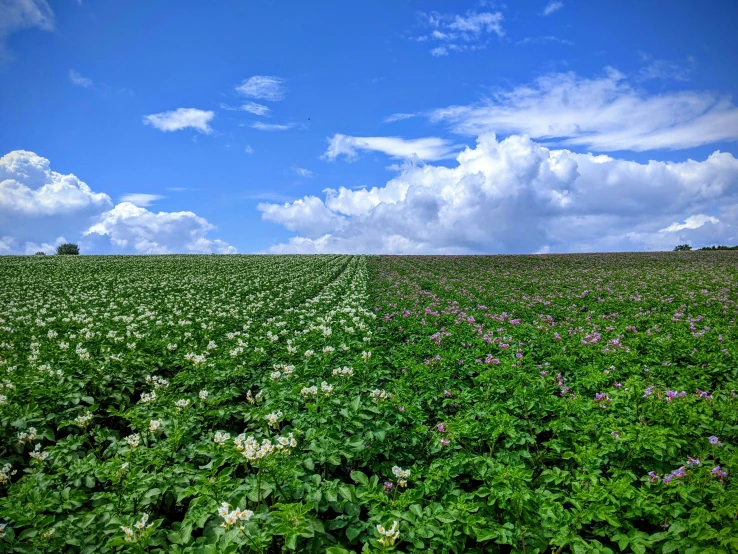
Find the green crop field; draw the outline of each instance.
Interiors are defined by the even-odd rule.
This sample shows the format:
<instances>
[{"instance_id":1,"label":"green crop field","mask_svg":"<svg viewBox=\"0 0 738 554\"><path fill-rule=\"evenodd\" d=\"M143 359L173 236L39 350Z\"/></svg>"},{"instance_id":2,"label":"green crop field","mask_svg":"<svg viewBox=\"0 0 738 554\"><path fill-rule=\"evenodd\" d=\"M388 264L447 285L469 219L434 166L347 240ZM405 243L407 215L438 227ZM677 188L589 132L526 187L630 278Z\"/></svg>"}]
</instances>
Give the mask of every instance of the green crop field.
<instances>
[{"instance_id":1,"label":"green crop field","mask_svg":"<svg viewBox=\"0 0 738 554\"><path fill-rule=\"evenodd\" d=\"M305 553L413 552L500 553L738 553L738 331L738 251L672 253L466 257L288 256L2 257L0 270L0 552Z\"/></svg>"}]
</instances>

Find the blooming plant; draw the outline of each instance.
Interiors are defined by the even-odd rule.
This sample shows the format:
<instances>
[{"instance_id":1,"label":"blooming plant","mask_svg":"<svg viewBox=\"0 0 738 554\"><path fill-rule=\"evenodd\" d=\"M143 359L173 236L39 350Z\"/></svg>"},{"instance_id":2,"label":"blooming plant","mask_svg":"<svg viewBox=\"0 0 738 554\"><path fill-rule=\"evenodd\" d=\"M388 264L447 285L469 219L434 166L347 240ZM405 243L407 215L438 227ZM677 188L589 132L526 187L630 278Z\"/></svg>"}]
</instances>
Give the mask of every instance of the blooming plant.
<instances>
[{"instance_id":1,"label":"blooming plant","mask_svg":"<svg viewBox=\"0 0 738 554\"><path fill-rule=\"evenodd\" d=\"M0 552L118 553L353 552L670 552L727 554L738 551L738 429L738 299L735 282L738 257L734 251L692 252L688 259L669 253L550 256L239 256L51 257L42 264L32 257L0 257Z\"/></svg>"}]
</instances>

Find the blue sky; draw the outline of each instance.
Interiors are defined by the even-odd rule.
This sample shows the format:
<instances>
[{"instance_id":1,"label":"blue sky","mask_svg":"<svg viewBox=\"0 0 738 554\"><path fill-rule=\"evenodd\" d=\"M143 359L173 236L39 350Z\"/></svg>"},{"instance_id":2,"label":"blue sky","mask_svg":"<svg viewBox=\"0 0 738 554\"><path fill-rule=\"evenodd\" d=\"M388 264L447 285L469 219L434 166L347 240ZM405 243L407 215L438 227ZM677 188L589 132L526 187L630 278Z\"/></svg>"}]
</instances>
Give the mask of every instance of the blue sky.
<instances>
[{"instance_id":1,"label":"blue sky","mask_svg":"<svg viewBox=\"0 0 738 554\"><path fill-rule=\"evenodd\" d=\"M81 243L86 252L330 252L445 253L550 252L669 249L675 244L738 243L738 112L733 101L738 95L738 4L730 1L708 3L639 1L599 2L317 2L149 2L0 0L0 241L0 254L50 250L62 239Z\"/></svg>"}]
</instances>

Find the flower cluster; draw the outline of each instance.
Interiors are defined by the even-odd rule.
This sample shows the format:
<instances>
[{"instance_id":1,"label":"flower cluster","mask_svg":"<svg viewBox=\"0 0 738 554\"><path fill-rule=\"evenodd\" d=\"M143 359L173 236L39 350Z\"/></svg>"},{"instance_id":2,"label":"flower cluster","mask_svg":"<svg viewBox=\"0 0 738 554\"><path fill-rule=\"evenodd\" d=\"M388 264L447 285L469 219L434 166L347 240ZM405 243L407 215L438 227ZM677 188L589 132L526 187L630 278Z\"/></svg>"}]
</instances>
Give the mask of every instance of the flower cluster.
<instances>
[{"instance_id":1,"label":"flower cluster","mask_svg":"<svg viewBox=\"0 0 738 554\"><path fill-rule=\"evenodd\" d=\"M0 470L0 485L4 485L10 482L10 478L17 473L17 470L13 470L11 463L5 463Z\"/></svg>"},{"instance_id":2,"label":"flower cluster","mask_svg":"<svg viewBox=\"0 0 738 554\"><path fill-rule=\"evenodd\" d=\"M338 377L349 378L353 376L354 372L352 368L344 366L345 367L334 369L331 375Z\"/></svg>"},{"instance_id":3,"label":"flower cluster","mask_svg":"<svg viewBox=\"0 0 738 554\"><path fill-rule=\"evenodd\" d=\"M28 427L27 431L18 433L18 443L22 444L26 443L30 443L34 441L37 437L37 430L33 427Z\"/></svg>"},{"instance_id":4,"label":"flower cluster","mask_svg":"<svg viewBox=\"0 0 738 554\"><path fill-rule=\"evenodd\" d=\"M394 521L392 526L390 529L386 529L381 525L377 525L377 531L380 533L381 537L379 541L382 546L389 546L394 545L396 541L400 538L399 529L399 525L398 521Z\"/></svg>"},{"instance_id":5,"label":"flower cluster","mask_svg":"<svg viewBox=\"0 0 738 554\"><path fill-rule=\"evenodd\" d=\"M376 401L379 402L387 399L388 395L386 391L382 389L375 389L370 392L371 397Z\"/></svg>"},{"instance_id":6,"label":"flower cluster","mask_svg":"<svg viewBox=\"0 0 738 554\"><path fill-rule=\"evenodd\" d=\"M230 434L226 432L227 433L224 433L220 431L219 431L215 433L214 438L214 442L220 445L224 445L230 438Z\"/></svg>"},{"instance_id":7,"label":"flower cluster","mask_svg":"<svg viewBox=\"0 0 738 554\"><path fill-rule=\"evenodd\" d=\"M135 542L140 539L144 532L152 527L154 523L148 523L149 517L147 513L143 513L141 519L137 522L134 525L135 530L125 526L120 527L124 534L124 540L127 542Z\"/></svg>"},{"instance_id":8,"label":"flower cluster","mask_svg":"<svg viewBox=\"0 0 738 554\"><path fill-rule=\"evenodd\" d=\"M241 521L248 521L254 516L254 512L250 510L244 510L242 511L237 508L231 511L231 505L225 502L224 501L218 509L218 515L225 521L220 525L226 529L230 529L235 524Z\"/></svg>"},{"instance_id":9,"label":"flower cluster","mask_svg":"<svg viewBox=\"0 0 738 554\"><path fill-rule=\"evenodd\" d=\"M407 478L408 480L412 472L409 470L404 470L396 465L392 467L392 472L397 479L397 482L400 487L407 487Z\"/></svg>"},{"instance_id":10,"label":"flower cluster","mask_svg":"<svg viewBox=\"0 0 738 554\"><path fill-rule=\"evenodd\" d=\"M265 418L267 421L269 426L272 427L277 427L279 423L279 419L284 415L281 411L277 411L266 415Z\"/></svg>"},{"instance_id":11,"label":"flower cluster","mask_svg":"<svg viewBox=\"0 0 738 554\"><path fill-rule=\"evenodd\" d=\"M276 450L285 454L290 454L290 448L296 448L297 442L292 433L289 433L287 437L280 436L275 439L275 443L268 439L263 439L260 445L252 436L246 437L243 432L234 439L237 450L241 452L242 456L251 462L261 460L269 456Z\"/></svg>"},{"instance_id":12,"label":"flower cluster","mask_svg":"<svg viewBox=\"0 0 738 554\"><path fill-rule=\"evenodd\" d=\"M76 417L74 421L76 425L83 429L87 427L94 416L88 411L84 415Z\"/></svg>"}]
</instances>

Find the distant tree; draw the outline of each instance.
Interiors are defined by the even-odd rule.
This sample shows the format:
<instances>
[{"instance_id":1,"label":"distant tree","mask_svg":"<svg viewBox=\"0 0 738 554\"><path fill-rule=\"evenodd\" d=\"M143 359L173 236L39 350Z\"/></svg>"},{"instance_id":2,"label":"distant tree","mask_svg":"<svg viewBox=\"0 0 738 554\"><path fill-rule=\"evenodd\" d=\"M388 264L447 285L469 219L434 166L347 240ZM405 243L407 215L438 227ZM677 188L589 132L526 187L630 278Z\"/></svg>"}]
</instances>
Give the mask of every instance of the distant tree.
<instances>
[{"instance_id":1,"label":"distant tree","mask_svg":"<svg viewBox=\"0 0 738 554\"><path fill-rule=\"evenodd\" d=\"M56 254L59 255L79 255L79 247L75 244L70 243L66 243L57 247Z\"/></svg>"},{"instance_id":2,"label":"distant tree","mask_svg":"<svg viewBox=\"0 0 738 554\"><path fill-rule=\"evenodd\" d=\"M676 246L674 249L674 251L691 251L692 249L692 247L688 244L683 244Z\"/></svg>"},{"instance_id":3,"label":"distant tree","mask_svg":"<svg viewBox=\"0 0 738 554\"><path fill-rule=\"evenodd\" d=\"M720 245L716 246L712 245L714 246L703 247L698 250L738 250L738 246L730 246Z\"/></svg>"},{"instance_id":4,"label":"distant tree","mask_svg":"<svg viewBox=\"0 0 738 554\"><path fill-rule=\"evenodd\" d=\"M42 251L39 251L35 253L35 256L45 256L46 254L46 253Z\"/></svg>"}]
</instances>

